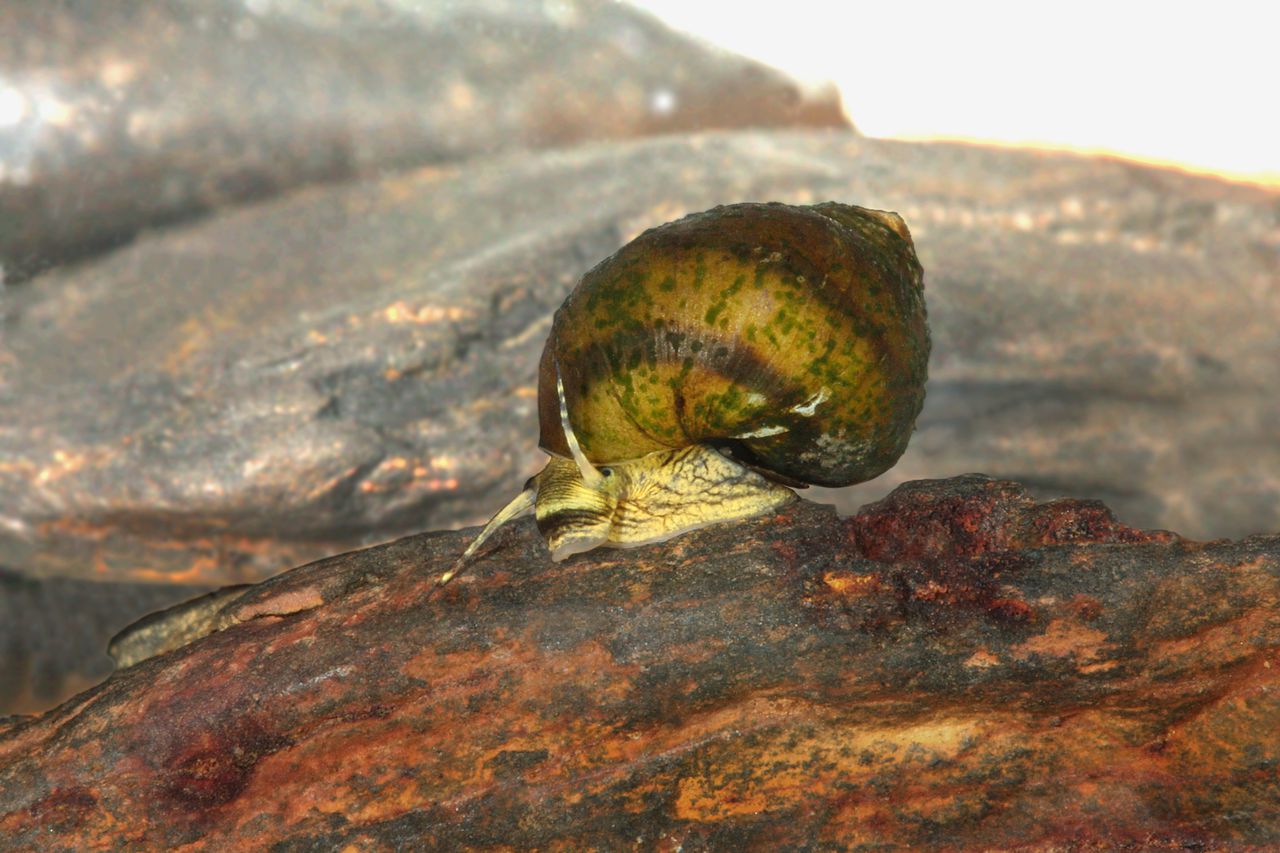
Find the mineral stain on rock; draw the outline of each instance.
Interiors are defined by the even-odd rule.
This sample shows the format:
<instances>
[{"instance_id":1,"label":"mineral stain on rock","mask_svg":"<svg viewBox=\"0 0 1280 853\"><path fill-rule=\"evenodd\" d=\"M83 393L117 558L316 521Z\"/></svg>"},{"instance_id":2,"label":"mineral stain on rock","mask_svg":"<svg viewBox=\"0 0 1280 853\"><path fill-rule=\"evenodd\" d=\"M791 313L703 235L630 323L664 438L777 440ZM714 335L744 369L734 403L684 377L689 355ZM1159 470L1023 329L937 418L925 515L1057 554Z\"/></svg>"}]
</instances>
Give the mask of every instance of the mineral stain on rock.
<instances>
[{"instance_id":1,"label":"mineral stain on rock","mask_svg":"<svg viewBox=\"0 0 1280 853\"><path fill-rule=\"evenodd\" d=\"M160 792L182 808L194 814L202 814L210 807L221 805L238 797L245 788L256 765L261 759L287 746L289 738L271 733L251 718L245 718L206 730L194 743L187 745L179 752L166 758L159 768Z\"/></svg>"},{"instance_id":2,"label":"mineral stain on rock","mask_svg":"<svg viewBox=\"0 0 1280 853\"><path fill-rule=\"evenodd\" d=\"M28 807L28 812L34 822L61 832L78 830L93 814L98 803L97 799L89 789L77 785L66 788L57 788Z\"/></svg>"}]
</instances>

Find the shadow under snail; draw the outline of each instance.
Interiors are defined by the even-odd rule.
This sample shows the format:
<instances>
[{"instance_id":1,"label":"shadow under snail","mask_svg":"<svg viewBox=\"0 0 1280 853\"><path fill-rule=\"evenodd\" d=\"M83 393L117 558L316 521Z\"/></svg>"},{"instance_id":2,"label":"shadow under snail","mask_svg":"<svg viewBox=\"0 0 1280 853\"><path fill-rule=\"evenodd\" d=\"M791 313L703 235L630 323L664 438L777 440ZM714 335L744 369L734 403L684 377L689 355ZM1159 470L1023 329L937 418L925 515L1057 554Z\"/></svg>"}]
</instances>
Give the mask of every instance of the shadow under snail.
<instances>
[{"instance_id":1,"label":"shadow under snail","mask_svg":"<svg viewBox=\"0 0 1280 853\"><path fill-rule=\"evenodd\" d=\"M630 547L653 543L714 523L743 519L772 511L796 498L790 486L844 486L871 479L891 467L904 451L923 402L929 345L921 270L907 227L898 214L829 202L810 206L752 203L723 206L650 229L587 272L556 313L539 365L540 446L552 457L520 494L493 517L439 584L447 583L497 528L532 510L555 561L599 546Z\"/></svg>"}]
</instances>

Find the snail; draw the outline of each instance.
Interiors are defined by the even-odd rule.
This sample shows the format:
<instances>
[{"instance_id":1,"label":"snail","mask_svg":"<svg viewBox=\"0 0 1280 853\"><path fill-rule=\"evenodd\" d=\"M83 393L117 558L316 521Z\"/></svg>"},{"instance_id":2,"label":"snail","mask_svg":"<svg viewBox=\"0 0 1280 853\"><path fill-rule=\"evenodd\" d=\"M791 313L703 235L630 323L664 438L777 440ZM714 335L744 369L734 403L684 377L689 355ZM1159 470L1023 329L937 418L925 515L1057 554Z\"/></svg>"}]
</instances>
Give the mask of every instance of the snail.
<instances>
[{"instance_id":1,"label":"snail","mask_svg":"<svg viewBox=\"0 0 1280 853\"><path fill-rule=\"evenodd\" d=\"M923 402L929 344L921 271L907 227L898 214L829 202L808 206L756 202L722 206L648 230L586 273L556 313L539 365L540 445L551 457L517 497L495 514L439 584L447 583L490 536L506 522L532 511L555 561L599 546L630 547L660 542L696 528L768 513L797 498L791 487L848 485L870 479L891 467L904 451Z\"/></svg>"}]
</instances>

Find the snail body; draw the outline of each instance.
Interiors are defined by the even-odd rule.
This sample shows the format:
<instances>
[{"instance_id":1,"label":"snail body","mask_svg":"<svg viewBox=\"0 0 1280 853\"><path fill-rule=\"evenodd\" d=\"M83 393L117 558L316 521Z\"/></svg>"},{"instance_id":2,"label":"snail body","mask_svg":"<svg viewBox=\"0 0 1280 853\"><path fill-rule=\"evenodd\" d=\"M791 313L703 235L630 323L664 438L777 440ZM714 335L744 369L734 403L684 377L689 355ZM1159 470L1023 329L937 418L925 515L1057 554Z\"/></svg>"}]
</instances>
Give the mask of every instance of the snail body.
<instances>
[{"instance_id":1,"label":"snail body","mask_svg":"<svg viewBox=\"0 0 1280 853\"><path fill-rule=\"evenodd\" d=\"M626 547L656 542L708 524L750 517L776 509L795 497L789 486L848 485L876 477L901 457L923 402L929 344L920 267L905 223L895 214L831 202L806 207L750 203L718 207L647 231L587 272L556 314L539 366L540 445L552 458L520 495L494 517L463 556L464 561L501 524L532 509L555 560L601 545Z\"/></svg>"}]
</instances>

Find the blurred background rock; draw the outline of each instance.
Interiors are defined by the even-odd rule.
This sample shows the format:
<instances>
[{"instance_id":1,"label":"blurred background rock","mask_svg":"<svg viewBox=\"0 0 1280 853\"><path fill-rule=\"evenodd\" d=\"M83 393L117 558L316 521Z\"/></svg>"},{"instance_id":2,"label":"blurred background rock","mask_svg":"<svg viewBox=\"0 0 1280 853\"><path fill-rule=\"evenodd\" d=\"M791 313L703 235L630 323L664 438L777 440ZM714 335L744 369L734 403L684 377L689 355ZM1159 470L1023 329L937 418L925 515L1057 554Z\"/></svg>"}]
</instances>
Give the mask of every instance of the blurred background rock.
<instances>
[{"instance_id":1,"label":"blurred background rock","mask_svg":"<svg viewBox=\"0 0 1280 853\"><path fill-rule=\"evenodd\" d=\"M906 479L980 471L1025 482L1041 496L1103 498L1125 522L1207 539L1280 530L1280 195L1259 169L1253 184L1127 160L954 142L871 139L855 131L836 92L677 32L633 6L601 2L196 0L61 3L21 0L0 6L0 503L0 713L46 708L109 672L106 638L141 614L221 584L256 580L302 562L426 528L480 523L538 467L533 370L553 311L582 272L645 228L722 202L842 200L903 213L923 261L935 343L928 400L910 451L897 468L868 485L815 495L848 512ZM1054 83L1028 71L1028 41L1046 34L1014 15L1010 57L994 60L976 19L973 35L921 19L916 37L869 12L850 44L896 43L901 63L850 48L856 75L842 78L830 27L800 4L774 31L809 33L813 55L829 54L846 103L893 88L909 105L922 74L947 90L965 73L934 48L941 28L975 64L1055 95ZM1217 101L1236 104L1244 125L1208 131L1226 140L1249 134L1269 83L1234 74ZM1135 125L1168 112L1159 87L1132 109ZM1117 87L1135 76L1131 55L1105 52ZM1248 26L1233 61L1250 60Z\"/></svg>"}]
</instances>

